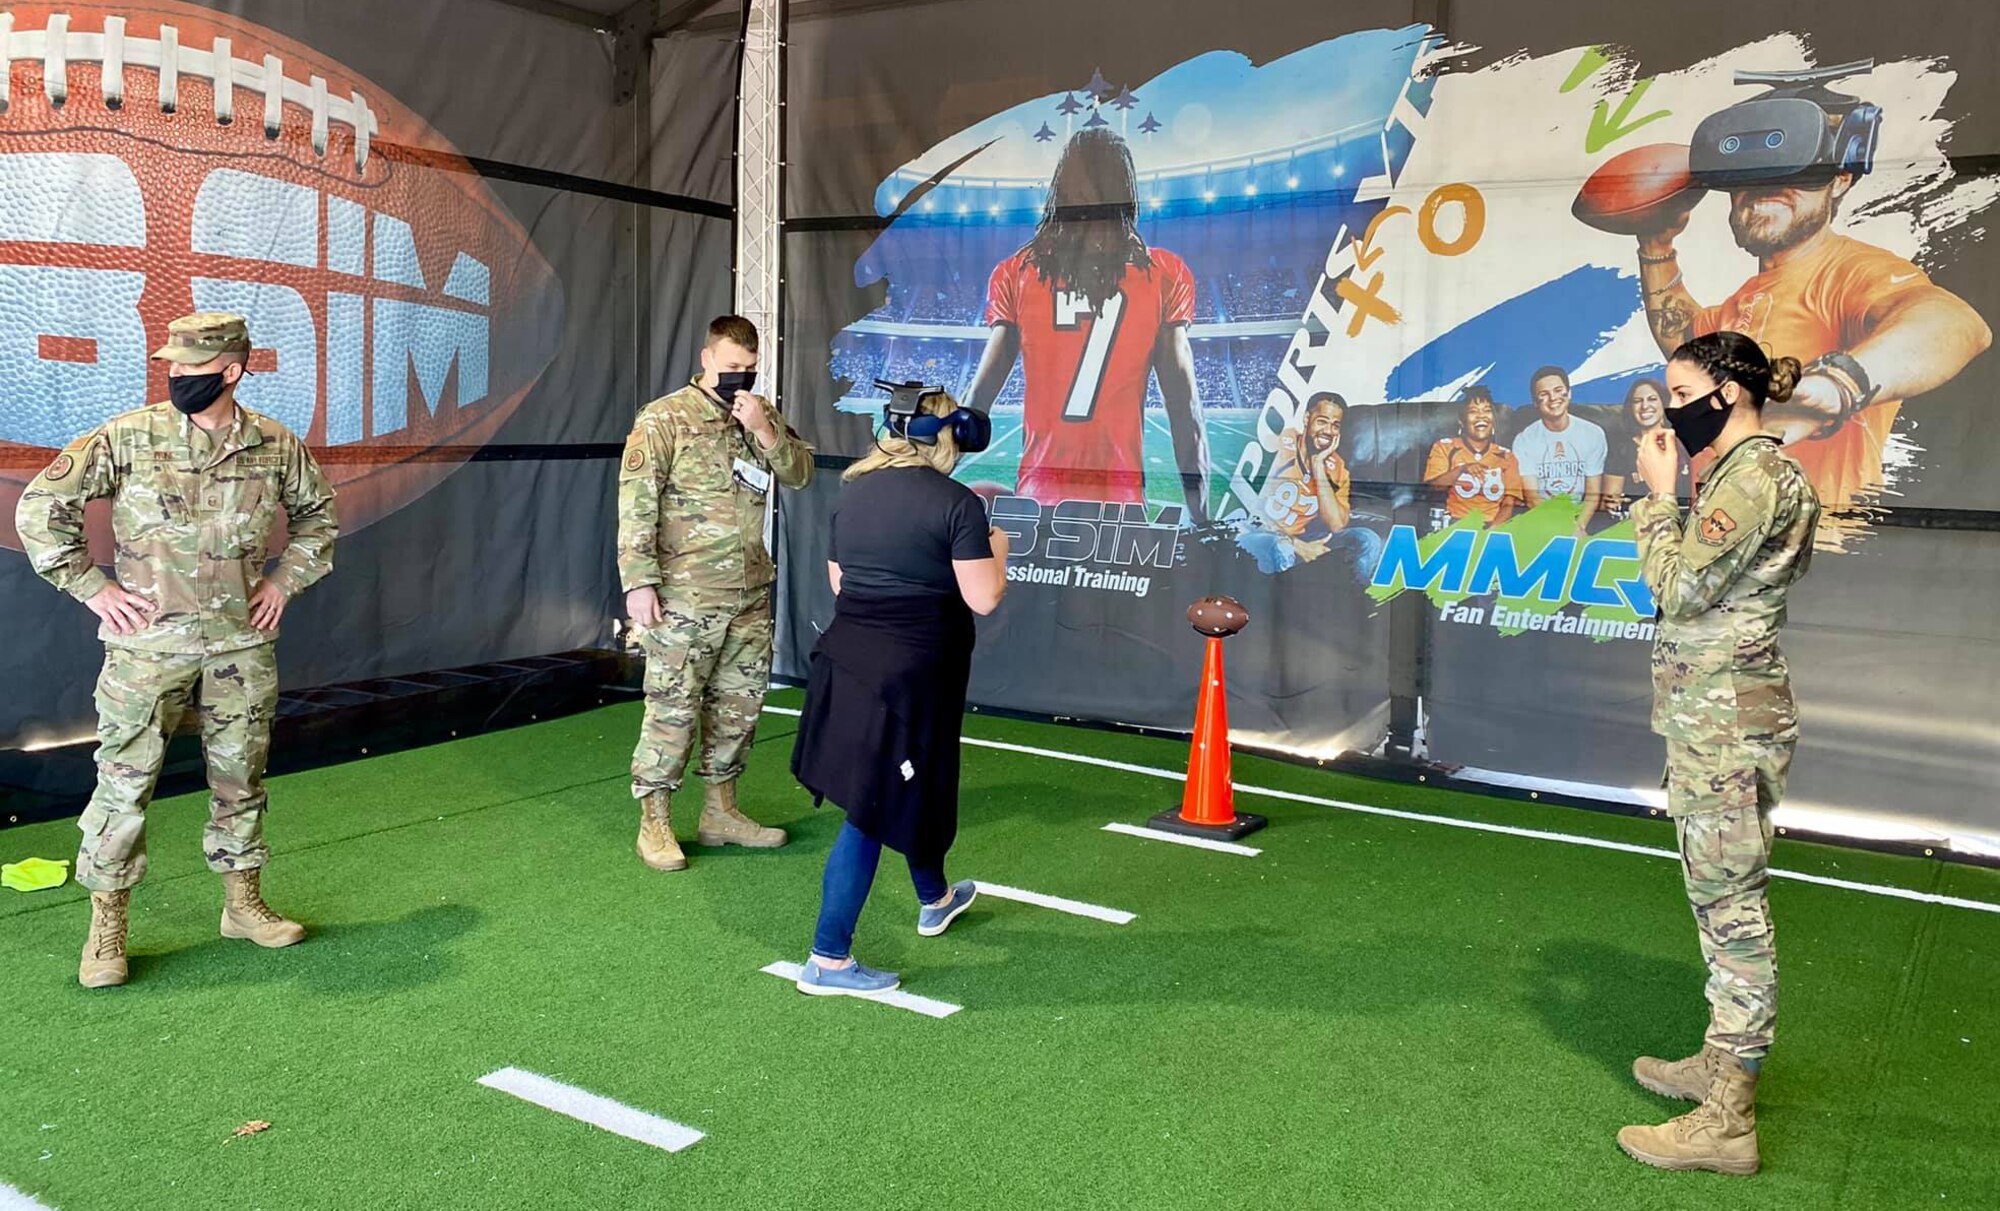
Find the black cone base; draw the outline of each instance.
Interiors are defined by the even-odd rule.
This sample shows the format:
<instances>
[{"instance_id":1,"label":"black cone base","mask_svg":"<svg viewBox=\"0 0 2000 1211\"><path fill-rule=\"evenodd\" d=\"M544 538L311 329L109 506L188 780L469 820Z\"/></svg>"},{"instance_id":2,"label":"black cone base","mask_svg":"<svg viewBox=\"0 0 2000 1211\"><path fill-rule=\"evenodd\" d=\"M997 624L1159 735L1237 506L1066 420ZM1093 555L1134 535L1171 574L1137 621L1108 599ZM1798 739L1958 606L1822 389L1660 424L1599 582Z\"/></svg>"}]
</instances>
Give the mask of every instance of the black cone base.
<instances>
[{"instance_id":1,"label":"black cone base","mask_svg":"<svg viewBox=\"0 0 2000 1211\"><path fill-rule=\"evenodd\" d=\"M1147 827L1166 832L1221 841L1234 841L1267 825L1267 818L1256 814L1238 812L1230 823L1223 825L1207 825L1191 823L1181 817L1180 808L1176 807L1150 817Z\"/></svg>"}]
</instances>

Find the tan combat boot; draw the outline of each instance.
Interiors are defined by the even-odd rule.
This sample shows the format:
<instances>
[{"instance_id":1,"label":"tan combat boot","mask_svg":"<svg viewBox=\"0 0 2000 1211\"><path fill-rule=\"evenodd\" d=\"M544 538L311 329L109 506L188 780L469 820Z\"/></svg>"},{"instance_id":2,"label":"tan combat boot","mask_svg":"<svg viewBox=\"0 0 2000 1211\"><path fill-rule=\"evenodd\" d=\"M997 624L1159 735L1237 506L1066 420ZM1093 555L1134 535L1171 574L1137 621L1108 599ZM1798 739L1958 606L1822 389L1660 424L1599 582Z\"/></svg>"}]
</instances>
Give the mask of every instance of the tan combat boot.
<instances>
[{"instance_id":1,"label":"tan combat boot","mask_svg":"<svg viewBox=\"0 0 2000 1211\"><path fill-rule=\"evenodd\" d=\"M128 927L129 888L108 892L93 892L91 896L92 915L88 934L82 953L78 976L80 985L89 989L124 985L128 978L126 943Z\"/></svg>"},{"instance_id":2,"label":"tan combat boot","mask_svg":"<svg viewBox=\"0 0 2000 1211\"><path fill-rule=\"evenodd\" d=\"M689 865L673 833L670 815L670 791L658 790L645 795L640 801L642 812L636 847L642 862L652 869L665 872L684 870Z\"/></svg>"},{"instance_id":3,"label":"tan combat boot","mask_svg":"<svg viewBox=\"0 0 2000 1211\"><path fill-rule=\"evenodd\" d=\"M306 932L303 926L280 915L266 904L260 893L260 869L249 869L222 872L226 898L221 919L221 934L224 938L249 940L260 947L279 948L290 946L305 939Z\"/></svg>"},{"instance_id":4,"label":"tan combat boot","mask_svg":"<svg viewBox=\"0 0 2000 1211\"><path fill-rule=\"evenodd\" d=\"M763 826L743 815L736 807L735 782L720 784L706 784L704 806L698 825L697 843L704 846L721 846L733 844L754 848L776 848L787 844L787 834L781 829Z\"/></svg>"},{"instance_id":5,"label":"tan combat boot","mask_svg":"<svg viewBox=\"0 0 2000 1211\"><path fill-rule=\"evenodd\" d=\"M1711 1045L1705 1045L1697 1054L1677 1061L1667 1061L1651 1057L1642 1057L1634 1062L1632 1072L1638 1083L1656 1094L1685 1101L1699 1102L1705 1099L1713 1081L1713 1076L1721 1058L1728 1053Z\"/></svg>"},{"instance_id":6,"label":"tan combat boot","mask_svg":"<svg viewBox=\"0 0 2000 1211\"><path fill-rule=\"evenodd\" d=\"M1630 1156L1651 1166L1672 1170L1708 1170L1724 1174L1747 1175L1758 1172L1760 1161L1755 1121L1755 1091L1758 1077L1735 1056L1721 1052L1714 1061L1714 1076L1705 1100L1691 1112L1658 1126L1627 1126L1618 1133L1618 1144Z\"/></svg>"}]
</instances>

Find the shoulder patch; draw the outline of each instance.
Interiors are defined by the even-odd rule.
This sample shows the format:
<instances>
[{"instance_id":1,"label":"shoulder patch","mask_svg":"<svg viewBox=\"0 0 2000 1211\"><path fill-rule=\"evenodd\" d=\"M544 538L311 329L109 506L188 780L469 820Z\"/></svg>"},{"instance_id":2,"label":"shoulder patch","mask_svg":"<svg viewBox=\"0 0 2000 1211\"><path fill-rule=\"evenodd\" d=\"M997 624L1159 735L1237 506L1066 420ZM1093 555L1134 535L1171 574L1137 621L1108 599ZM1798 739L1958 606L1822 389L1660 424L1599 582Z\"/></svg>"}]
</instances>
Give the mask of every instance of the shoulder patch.
<instances>
[{"instance_id":1,"label":"shoulder patch","mask_svg":"<svg viewBox=\"0 0 2000 1211\"><path fill-rule=\"evenodd\" d=\"M1738 522L1725 510L1717 506L1701 519L1697 532L1698 540L1708 545L1720 547L1726 543L1730 535L1737 528Z\"/></svg>"},{"instance_id":2,"label":"shoulder patch","mask_svg":"<svg viewBox=\"0 0 2000 1211\"><path fill-rule=\"evenodd\" d=\"M628 445L623 464L625 470L629 472L638 472L645 467L648 457L643 441L637 441Z\"/></svg>"},{"instance_id":3,"label":"shoulder patch","mask_svg":"<svg viewBox=\"0 0 2000 1211\"><path fill-rule=\"evenodd\" d=\"M76 471L76 459L68 452L59 453L43 472L45 478L52 483L58 483L67 479Z\"/></svg>"}]
</instances>

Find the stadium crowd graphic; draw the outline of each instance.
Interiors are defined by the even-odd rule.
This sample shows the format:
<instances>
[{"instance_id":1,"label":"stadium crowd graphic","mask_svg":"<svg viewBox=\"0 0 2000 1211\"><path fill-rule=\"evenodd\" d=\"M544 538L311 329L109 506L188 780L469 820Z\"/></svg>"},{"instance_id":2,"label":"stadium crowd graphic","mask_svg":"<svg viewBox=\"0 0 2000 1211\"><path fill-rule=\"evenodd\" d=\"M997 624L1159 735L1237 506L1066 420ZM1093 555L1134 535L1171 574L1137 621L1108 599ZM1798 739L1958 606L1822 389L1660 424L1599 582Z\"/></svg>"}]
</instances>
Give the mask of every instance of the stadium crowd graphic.
<instances>
[{"instance_id":1,"label":"stadium crowd graphic","mask_svg":"<svg viewBox=\"0 0 2000 1211\"><path fill-rule=\"evenodd\" d=\"M1843 198L1872 173L1884 97L1859 100L1832 87L1874 70L1866 61L1813 72L1708 71L1703 95L1719 105L1685 146L1653 143L1613 157L1574 200L1580 224L1639 241L1615 263L1549 270L1540 282L1444 330L1408 323L1364 354L1394 357L1379 388L1361 371L1335 393L1354 406L1430 400L1422 442L1342 455L1361 495L1348 524L1382 529L1396 505L1429 496L1431 531L1454 523L1445 486L1393 470L1394 457L1462 439L1457 407L1476 384L1496 406L1491 441L1524 448L1522 516L1555 497L1571 501L1576 535L1602 534L1627 516L1640 431L1627 394L1661 374L1658 359L1686 337L1730 323L1795 346L1808 368L1798 396L1772 414L1833 510L1819 540L1830 549L1867 528L1886 482L1912 458L1893 429L1902 398L1946 382L1991 341L1984 320L1905 257L1838 230ZM1127 166L1125 186L1085 200L1123 214L1140 266L1152 248L1183 262L1195 283L1191 311L1171 322L1185 331L1193 376L1192 424L1206 435L1208 466L1190 466L1188 448L1166 448L1178 425L1158 375L1146 376L1141 402L1158 420L1124 427L1114 443L1144 444L1154 506L1176 503L1160 484L1206 476L1208 506L1246 532L1270 527L1281 441L1326 386L1300 384L1334 359L1311 356L1286 368L1287 350L1315 323L1316 291L1367 295L1361 270L1330 287L1342 232L1362 244L1379 221L1418 203L1381 190L1429 135L1396 115L1424 111L1435 80L1420 66L1429 44L1414 36L1343 52L1342 39L1247 73L1207 59L1190 60L1146 83L1113 85L1101 73L1082 87L1023 104L961 132L880 183L875 202L893 224L855 266L857 284L887 281L884 304L834 338L830 363L850 409L867 406L874 377L927 380L1006 414L1021 407L1022 456L1034 463L1067 438L1036 406L1033 376L1010 372L996 391L979 377L994 301L981 278L1034 242L1063 204L1053 176L1079 145L1117 147ZM1704 307L1689 292L1694 264L1722 250L1682 236L1698 255L1676 259L1675 240L1708 190L1729 196L1735 251L1756 254L1759 271L1722 305ZM1785 106L1802 106L1834 125L1819 147L1804 135L1762 169L1727 160L1722 125L1804 119ZM1508 192L1566 200L1573 186L1491 181L1489 203L1475 184L1439 185L1424 210L1448 193L1468 209L1451 258L1477 246L1488 208ZM1261 72L1298 82L1313 54L1316 69L1352 71L1338 97L1250 95ZM1657 212L1592 212L1605 182L1616 188L1666 188L1674 203ZM1007 488L1009 449L972 462L964 474ZM1560 375L1561 404L1539 412L1543 367ZM1282 421L1239 417L1288 396ZM1931 186L1918 176L1893 196L1902 206ZM1699 186L1689 175L1688 154L1709 157ZM1282 572L1298 561L1258 558L1259 569ZM1370 311L1350 322L1346 336L1365 334ZM1208 508L1192 508L1184 523L1207 521ZM1261 463L1247 482L1231 471ZM1783 269L1792 247L1810 252Z\"/></svg>"}]
</instances>

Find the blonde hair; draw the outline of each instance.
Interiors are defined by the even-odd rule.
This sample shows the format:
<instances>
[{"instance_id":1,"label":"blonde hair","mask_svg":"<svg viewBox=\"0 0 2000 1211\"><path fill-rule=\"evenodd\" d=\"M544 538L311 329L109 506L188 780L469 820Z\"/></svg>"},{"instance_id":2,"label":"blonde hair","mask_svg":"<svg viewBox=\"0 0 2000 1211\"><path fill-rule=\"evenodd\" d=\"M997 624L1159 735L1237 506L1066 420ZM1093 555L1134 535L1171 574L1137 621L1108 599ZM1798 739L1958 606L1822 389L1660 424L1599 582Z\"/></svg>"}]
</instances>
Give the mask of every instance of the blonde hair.
<instances>
[{"instance_id":1,"label":"blonde hair","mask_svg":"<svg viewBox=\"0 0 2000 1211\"><path fill-rule=\"evenodd\" d=\"M842 475L842 482L851 482L873 471L891 467L927 467L949 476L959 459L959 452L950 428L939 431L935 444L926 445L888 434L879 434L873 449L847 468ZM960 406L949 393L927 397L922 404L925 411L939 417L947 416Z\"/></svg>"}]
</instances>

